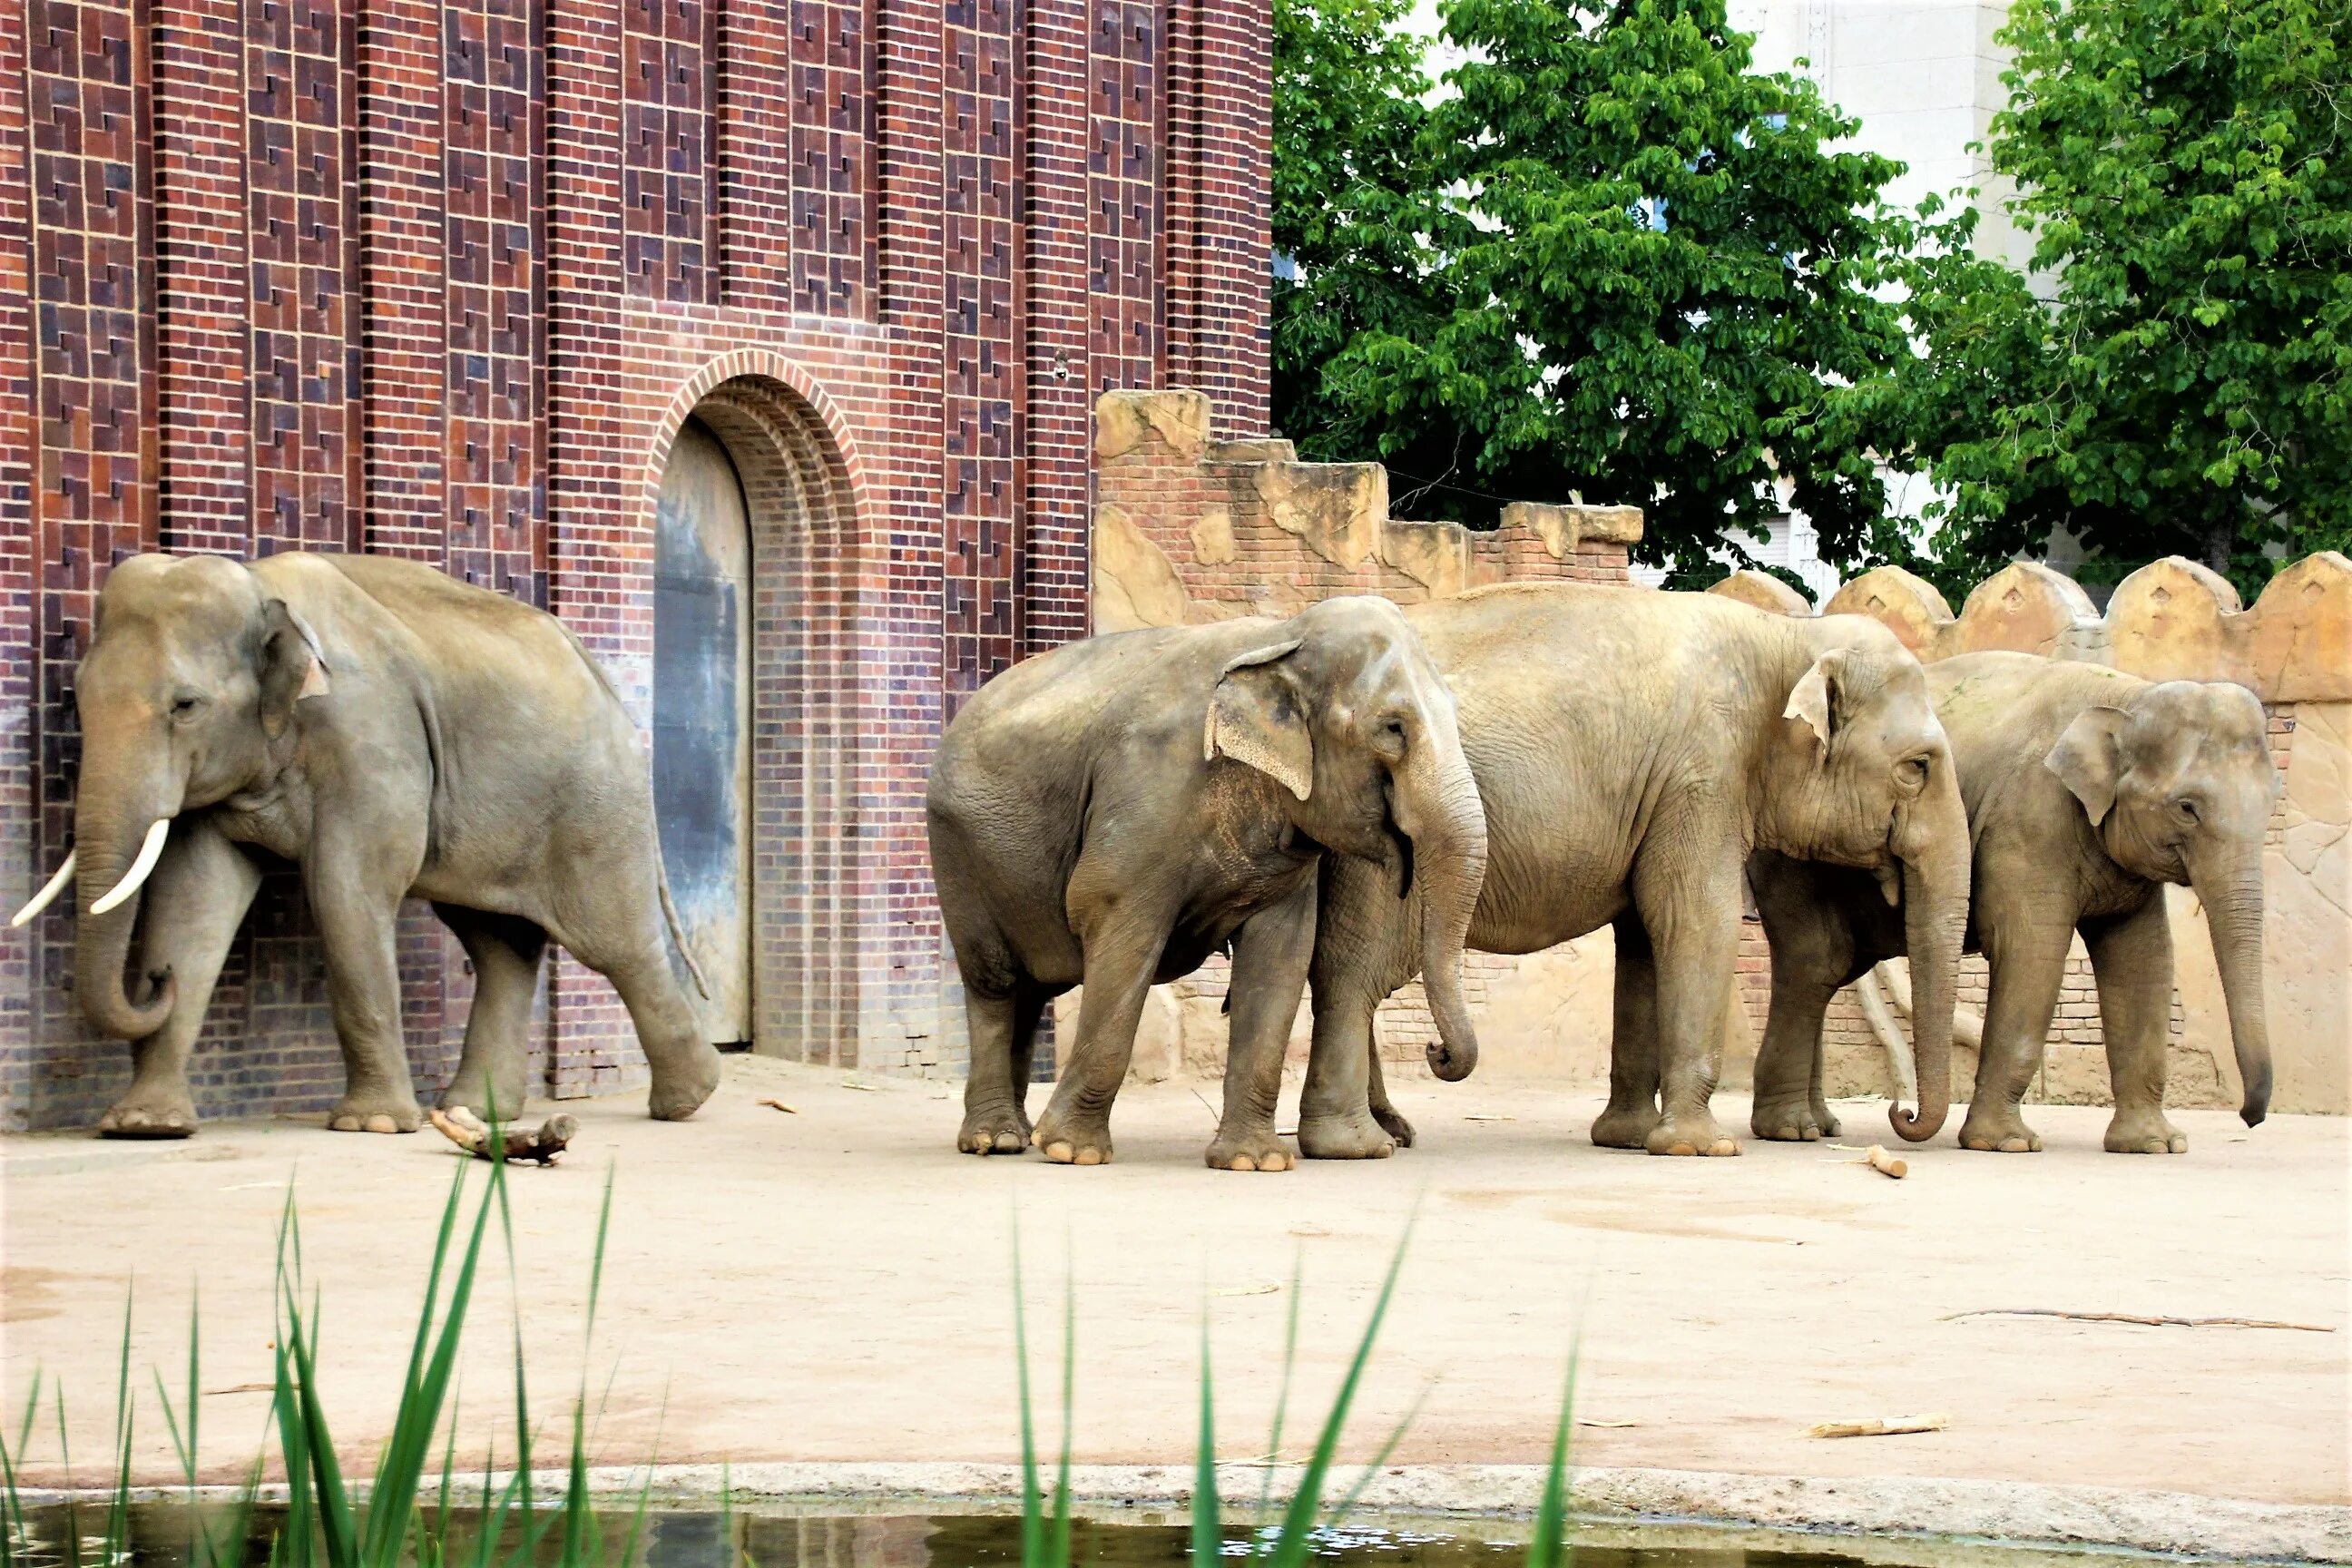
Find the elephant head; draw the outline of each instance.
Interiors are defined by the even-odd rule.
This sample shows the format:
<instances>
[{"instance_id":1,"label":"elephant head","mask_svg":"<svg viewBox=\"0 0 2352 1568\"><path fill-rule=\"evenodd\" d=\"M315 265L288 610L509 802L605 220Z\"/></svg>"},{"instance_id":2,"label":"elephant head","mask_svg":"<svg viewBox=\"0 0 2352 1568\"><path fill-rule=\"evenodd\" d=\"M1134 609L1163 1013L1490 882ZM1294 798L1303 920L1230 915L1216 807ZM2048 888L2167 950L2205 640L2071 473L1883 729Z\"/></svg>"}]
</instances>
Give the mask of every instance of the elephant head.
<instances>
[{"instance_id":1,"label":"elephant head","mask_svg":"<svg viewBox=\"0 0 2352 1568\"><path fill-rule=\"evenodd\" d=\"M1225 756L1259 770L1281 784L1297 830L1330 850L1383 862L1393 854L1401 863L1399 897L1420 888L1422 973L1440 1040L1427 1049L1431 1068L1444 1079L1465 1078L1476 1063L1477 1047L1460 986L1460 963L1487 858L1483 807L1460 742L1453 695L1399 609L1384 598L1339 597L1313 605L1280 626L1266 643L1228 660L1218 678L1207 715L1205 756Z\"/></svg>"},{"instance_id":2,"label":"elephant head","mask_svg":"<svg viewBox=\"0 0 2352 1568\"><path fill-rule=\"evenodd\" d=\"M120 1038L141 1039L161 1026L173 1004L174 985L169 972L149 976L150 994L135 1002L125 989L123 968L140 907L139 890L161 857L174 816L268 782L292 756L296 703L327 690L327 666L306 626L282 599L270 598L243 564L222 557L141 556L123 562L110 573L98 602L93 641L75 680L83 751L75 803L76 847L69 867L78 891L76 993L92 1026ZM64 870L20 920L67 884Z\"/></svg>"},{"instance_id":3,"label":"elephant head","mask_svg":"<svg viewBox=\"0 0 2352 1568\"><path fill-rule=\"evenodd\" d=\"M2090 706L2073 719L2044 762L2077 799L2111 859L2138 877L2190 887L2206 912L2243 1088L2241 1117L2250 1128L2266 1117L2273 1079L2263 993L2263 839L2281 785L2270 751L2264 710L2252 692L2231 684L2169 681L2139 689L2126 706Z\"/></svg>"},{"instance_id":4,"label":"elephant head","mask_svg":"<svg viewBox=\"0 0 2352 1568\"><path fill-rule=\"evenodd\" d=\"M1899 1135L1916 1142L1935 1136L1949 1112L1951 1042L1958 973L1965 940L1970 888L1971 838L1952 755L1920 664L1884 626L1861 617L1829 616L1805 627L1816 655L1788 692L1759 823L1759 842L1785 855L1874 871L1889 905L1903 909L1914 995L1913 1014L1919 1102L1916 1115L1895 1104L1889 1118Z\"/></svg>"}]
</instances>

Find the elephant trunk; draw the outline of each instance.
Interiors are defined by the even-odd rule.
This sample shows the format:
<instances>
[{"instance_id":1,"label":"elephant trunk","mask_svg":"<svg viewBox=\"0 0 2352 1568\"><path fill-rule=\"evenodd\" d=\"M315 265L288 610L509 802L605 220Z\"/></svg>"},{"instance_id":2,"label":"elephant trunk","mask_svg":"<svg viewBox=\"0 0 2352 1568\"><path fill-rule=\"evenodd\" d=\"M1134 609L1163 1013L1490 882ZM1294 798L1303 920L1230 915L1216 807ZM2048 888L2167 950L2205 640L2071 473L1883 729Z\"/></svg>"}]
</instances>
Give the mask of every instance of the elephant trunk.
<instances>
[{"instance_id":1,"label":"elephant trunk","mask_svg":"<svg viewBox=\"0 0 2352 1568\"><path fill-rule=\"evenodd\" d=\"M1488 847L1483 808L1469 765L1450 731L1443 747L1424 750L1404 785L1412 807L1409 834L1413 839L1422 897L1421 965L1424 989L1440 1040L1427 1047L1427 1061L1436 1077L1451 1081L1465 1079L1475 1068L1479 1049L1461 986L1461 962L1483 882Z\"/></svg>"},{"instance_id":2,"label":"elephant trunk","mask_svg":"<svg viewBox=\"0 0 2352 1568\"><path fill-rule=\"evenodd\" d=\"M1964 809L1948 772L1943 780L1949 801L1922 802L1921 826L1902 862L1906 949L1910 960L1914 1052L1918 1105L1916 1112L1906 1112L1898 1101L1888 1112L1893 1129L1907 1142L1925 1142L1938 1133L1948 1116L1951 1089L1951 1058L1958 976L1965 939L1969 900L1971 847Z\"/></svg>"},{"instance_id":3,"label":"elephant trunk","mask_svg":"<svg viewBox=\"0 0 2352 1568\"><path fill-rule=\"evenodd\" d=\"M2264 894L2259 845L2234 856L2228 866L2214 873L2193 866L2191 885L2204 909L2230 1021L2233 1048L2242 1085L2242 1119L2250 1129L2266 1119L2272 1089L2273 1075L2263 997L2263 952Z\"/></svg>"},{"instance_id":4,"label":"elephant trunk","mask_svg":"<svg viewBox=\"0 0 2352 1568\"><path fill-rule=\"evenodd\" d=\"M175 997L174 983L168 973L156 980L146 1001L134 1003L124 986L124 967L143 898L136 888L101 911L94 908L131 875L141 858L152 868L153 854L141 855L153 826L168 819L172 812L127 812L85 790L77 799L77 858L76 993L87 1021L103 1034L128 1040L142 1039L160 1029L169 1016Z\"/></svg>"}]
</instances>

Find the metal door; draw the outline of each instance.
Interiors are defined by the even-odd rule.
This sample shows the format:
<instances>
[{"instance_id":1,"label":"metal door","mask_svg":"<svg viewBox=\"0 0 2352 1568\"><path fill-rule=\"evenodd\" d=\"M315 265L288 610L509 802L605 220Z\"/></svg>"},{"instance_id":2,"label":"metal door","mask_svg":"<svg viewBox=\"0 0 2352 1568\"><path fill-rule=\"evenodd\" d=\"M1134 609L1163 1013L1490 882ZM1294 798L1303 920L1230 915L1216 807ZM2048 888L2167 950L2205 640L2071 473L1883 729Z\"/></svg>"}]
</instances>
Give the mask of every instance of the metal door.
<instances>
[{"instance_id":1,"label":"metal door","mask_svg":"<svg viewBox=\"0 0 2352 1568\"><path fill-rule=\"evenodd\" d=\"M709 986L708 1001L689 989L709 1040L725 1046L752 1039L750 948L751 922L750 700L751 552L747 506L738 476L723 446L704 425L689 417L673 443L658 504L656 569L653 772L663 857L687 942Z\"/></svg>"}]
</instances>

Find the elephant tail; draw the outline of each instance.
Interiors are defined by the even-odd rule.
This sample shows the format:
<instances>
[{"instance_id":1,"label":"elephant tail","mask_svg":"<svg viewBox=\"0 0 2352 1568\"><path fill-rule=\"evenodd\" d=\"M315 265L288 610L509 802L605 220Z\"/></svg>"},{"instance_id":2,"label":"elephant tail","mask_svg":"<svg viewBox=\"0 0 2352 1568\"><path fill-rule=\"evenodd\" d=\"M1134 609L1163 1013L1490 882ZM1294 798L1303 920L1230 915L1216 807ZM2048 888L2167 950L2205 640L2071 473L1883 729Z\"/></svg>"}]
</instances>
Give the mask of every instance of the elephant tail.
<instances>
[{"instance_id":1,"label":"elephant tail","mask_svg":"<svg viewBox=\"0 0 2352 1568\"><path fill-rule=\"evenodd\" d=\"M655 847L656 879L659 900L670 936L698 991L706 1001L711 998L706 978L687 943L681 923L675 907L666 871L661 862L657 838Z\"/></svg>"}]
</instances>

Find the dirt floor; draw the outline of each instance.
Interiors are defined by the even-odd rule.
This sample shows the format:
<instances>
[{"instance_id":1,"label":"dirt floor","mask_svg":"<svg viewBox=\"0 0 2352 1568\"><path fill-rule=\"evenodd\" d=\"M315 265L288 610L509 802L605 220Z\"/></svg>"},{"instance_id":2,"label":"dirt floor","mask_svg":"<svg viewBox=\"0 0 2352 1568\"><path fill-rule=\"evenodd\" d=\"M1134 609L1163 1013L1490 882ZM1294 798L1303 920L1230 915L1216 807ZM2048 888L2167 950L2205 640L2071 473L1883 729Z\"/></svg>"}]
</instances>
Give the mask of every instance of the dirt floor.
<instances>
[{"instance_id":1,"label":"dirt floor","mask_svg":"<svg viewBox=\"0 0 2352 1568\"><path fill-rule=\"evenodd\" d=\"M1363 1385L1348 1449L1367 1458L1418 1403L1396 1463L1530 1463L1545 1451L1569 1346L1581 1330L1580 1462L1786 1477L1928 1477L2070 1483L2287 1502L2346 1502L2352 1357L2352 1139L2343 1120L2284 1116L2250 1133L2226 1113L2179 1112L2193 1150L2179 1159L2101 1153L2102 1110L2035 1109L2049 1152L2022 1158L1911 1148L1909 1179L1887 1181L1834 1148L1748 1143L1738 1161L1666 1160L1594 1149L1584 1137L1597 1100L1496 1079L1400 1087L1423 1145L1391 1161L1240 1175L1202 1167L1215 1085L1130 1088L1117 1109L1118 1163L1090 1171L953 1152L959 1107L949 1088L735 1058L719 1096L688 1124L648 1121L640 1095L568 1105L582 1131L564 1164L513 1173L514 1271L541 1443L559 1442L581 1379L590 1256L608 1169L614 1187L605 1279L587 1358L595 1459L1002 1460L1018 1456L1011 1236L1022 1234L1033 1363L1050 1445L1066 1278L1076 1294L1077 1457L1102 1464L1187 1462L1195 1436L1202 1313L1210 1320L1224 1456L1264 1457L1293 1306L1300 1346L1285 1457L1306 1451L1401 1237L1413 1225L1392 1310ZM437 1136L339 1135L287 1121L215 1125L184 1144L125 1144L63 1135L0 1140L6 1269L0 1390L12 1431L35 1371L63 1384L76 1479L94 1482L109 1445L124 1300L136 1282L131 1357L139 1469L158 1481L176 1474L148 1369L184 1388L191 1293L201 1286L204 1469L229 1480L256 1452L270 1373L272 1237L292 1182L307 1279L323 1303L322 1396L337 1439L364 1445L386 1432L455 1154ZM514 1300L503 1250L485 1271L464 1370L461 1449L511 1457ZM2276 1320L2334 1330L2156 1326L1977 1313L1992 1308ZM1948 1431L1841 1442L1807 1436L1813 1422L1947 1412ZM64 1479L55 1424L46 1417L26 1455L33 1479ZM1892 1142L1877 1106L1848 1106L1846 1142ZM1724 1096L1717 1113L1744 1127L1745 1104Z\"/></svg>"}]
</instances>

